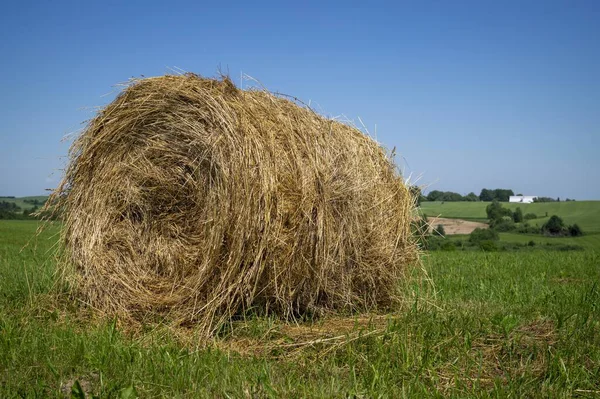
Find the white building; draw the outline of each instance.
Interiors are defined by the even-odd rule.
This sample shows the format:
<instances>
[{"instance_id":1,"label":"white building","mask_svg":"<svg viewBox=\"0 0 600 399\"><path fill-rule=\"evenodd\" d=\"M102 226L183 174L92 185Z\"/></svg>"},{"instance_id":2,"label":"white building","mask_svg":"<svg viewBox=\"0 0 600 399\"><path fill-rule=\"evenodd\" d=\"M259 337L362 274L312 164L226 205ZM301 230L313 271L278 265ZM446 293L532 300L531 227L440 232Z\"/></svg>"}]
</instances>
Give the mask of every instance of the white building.
<instances>
[{"instance_id":1,"label":"white building","mask_svg":"<svg viewBox=\"0 0 600 399\"><path fill-rule=\"evenodd\" d=\"M512 203L533 203L537 196L510 196L509 198L509 202Z\"/></svg>"}]
</instances>

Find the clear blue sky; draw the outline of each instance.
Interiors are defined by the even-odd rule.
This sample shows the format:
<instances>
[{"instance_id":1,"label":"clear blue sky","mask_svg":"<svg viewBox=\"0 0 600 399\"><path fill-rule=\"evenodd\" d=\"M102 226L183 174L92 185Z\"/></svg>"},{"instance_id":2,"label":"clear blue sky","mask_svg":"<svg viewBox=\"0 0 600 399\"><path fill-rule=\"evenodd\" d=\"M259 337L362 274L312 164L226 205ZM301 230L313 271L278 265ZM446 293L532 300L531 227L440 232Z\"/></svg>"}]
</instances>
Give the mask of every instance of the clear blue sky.
<instances>
[{"instance_id":1,"label":"clear blue sky","mask_svg":"<svg viewBox=\"0 0 600 399\"><path fill-rule=\"evenodd\" d=\"M15 2L4 3L0 15L0 195L38 195L57 184L70 142L60 142L64 135L82 128L81 123L93 116L95 106L106 105L115 95L114 85L131 77L161 75L175 67L213 77L220 66L238 82L240 71L257 78L271 90L292 94L315 105L327 115L345 115L351 119L361 118L372 134L377 126L377 139L388 148L396 147L404 174L423 175L419 183L430 184L430 189L480 193L481 188L511 188L524 194L600 200L600 1L474 1L356 2L292 2L208 2L188 1L132 2Z\"/></svg>"}]
</instances>

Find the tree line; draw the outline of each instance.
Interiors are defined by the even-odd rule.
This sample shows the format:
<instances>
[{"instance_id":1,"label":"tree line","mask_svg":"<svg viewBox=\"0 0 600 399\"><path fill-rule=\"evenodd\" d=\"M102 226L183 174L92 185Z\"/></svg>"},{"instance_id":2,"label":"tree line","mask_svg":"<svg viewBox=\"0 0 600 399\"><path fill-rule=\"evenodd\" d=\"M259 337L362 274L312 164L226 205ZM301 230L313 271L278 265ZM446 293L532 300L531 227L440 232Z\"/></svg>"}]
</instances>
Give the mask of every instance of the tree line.
<instances>
[{"instance_id":1,"label":"tree line","mask_svg":"<svg viewBox=\"0 0 600 399\"><path fill-rule=\"evenodd\" d=\"M413 186L411 190L418 200L419 203L425 201L440 201L447 202L469 201L473 202L478 201L485 201L492 202L490 201L509 202L509 197L515 195L513 190L509 189L485 189L487 188L482 189L479 195L471 192L464 196L455 192L449 191L431 190L425 197L421 192L420 188Z\"/></svg>"},{"instance_id":2,"label":"tree line","mask_svg":"<svg viewBox=\"0 0 600 399\"><path fill-rule=\"evenodd\" d=\"M424 201L431 201L452 202L465 201L469 202L480 201L490 202L494 201L503 202L508 202L511 196L515 195L513 189L488 189L486 188L482 189L479 195L471 192L466 195L462 195L456 192L435 190L431 191L426 195L424 195L419 187L415 186L411 186L410 189L419 204ZM537 197L532 200L535 202L559 202L561 201L560 197L556 198L544 197ZM565 201L575 201L575 199L566 198ZM523 194L517 194L517 196L521 196Z\"/></svg>"}]
</instances>

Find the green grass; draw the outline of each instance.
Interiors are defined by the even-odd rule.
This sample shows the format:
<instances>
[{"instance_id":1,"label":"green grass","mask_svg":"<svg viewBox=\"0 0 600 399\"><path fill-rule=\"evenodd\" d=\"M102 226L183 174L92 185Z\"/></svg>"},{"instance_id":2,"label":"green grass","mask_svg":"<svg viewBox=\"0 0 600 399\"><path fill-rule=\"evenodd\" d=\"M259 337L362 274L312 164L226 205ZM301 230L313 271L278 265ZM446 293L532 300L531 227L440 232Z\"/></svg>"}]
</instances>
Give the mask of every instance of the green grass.
<instances>
[{"instance_id":1,"label":"green grass","mask_svg":"<svg viewBox=\"0 0 600 399\"><path fill-rule=\"evenodd\" d=\"M512 243L525 245L532 241L535 243L536 249L544 249L544 245L551 249L561 246L570 246L590 250L600 251L600 233L595 232L579 237L549 237L539 234L502 233L499 233L500 239L500 243ZM453 241L460 240L465 241L469 240L469 235L449 235L445 238Z\"/></svg>"},{"instance_id":2,"label":"green grass","mask_svg":"<svg viewBox=\"0 0 600 399\"><path fill-rule=\"evenodd\" d=\"M485 209L489 202L448 202L432 201L434 202L425 201L421 203L420 208L423 213L430 217L438 216L448 218L476 219L481 220L485 220L487 217Z\"/></svg>"},{"instance_id":3,"label":"green grass","mask_svg":"<svg viewBox=\"0 0 600 399\"><path fill-rule=\"evenodd\" d=\"M582 228L584 232L600 232L600 201L571 201L567 202L534 203L530 204L504 203L501 206L514 210L519 206L524 214L531 213L537 214L538 218L528 222L533 225L537 224L540 226L547 221L550 216L557 215L561 217L566 224L577 224ZM429 216L438 216L450 218L455 218L485 220L487 216L485 210L489 202L421 202L421 211Z\"/></svg>"},{"instance_id":4,"label":"green grass","mask_svg":"<svg viewBox=\"0 0 600 399\"><path fill-rule=\"evenodd\" d=\"M564 245L568 245L581 247L585 249L600 250L600 233L596 232L592 232L580 237L561 237L557 238L553 237L547 237L542 235L507 233L500 233L500 240L503 242L526 244L532 241L537 245L555 245L559 244Z\"/></svg>"},{"instance_id":5,"label":"green grass","mask_svg":"<svg viewBox=\"0 0 600 399\"><path fill-rule=\"evenodd\" d=\"M436 252L427 256L424 264L436 288L410 279L401 289L407 300L404 306L367 324L348 316L350 328L338 327L339 317L316 321L314 330L308 322L295 327L275 319L252 317L235 325L205 348L197 346L193 330L174 331L162 326L150 326L129 334L118 321L91 322L87 311L67 297L57 299L54 293L62 290L56 283L54 264L47 256L59 227L55 226L23 248L38 226L35 221L0 221L0 397L63 397L75 380L86 392L102 397L116 397L135 390L142 397L527 397L597 397L600 389L600 256L593 250L562 252L533 251L520 253Z\"/></svg>"}]
</instances>

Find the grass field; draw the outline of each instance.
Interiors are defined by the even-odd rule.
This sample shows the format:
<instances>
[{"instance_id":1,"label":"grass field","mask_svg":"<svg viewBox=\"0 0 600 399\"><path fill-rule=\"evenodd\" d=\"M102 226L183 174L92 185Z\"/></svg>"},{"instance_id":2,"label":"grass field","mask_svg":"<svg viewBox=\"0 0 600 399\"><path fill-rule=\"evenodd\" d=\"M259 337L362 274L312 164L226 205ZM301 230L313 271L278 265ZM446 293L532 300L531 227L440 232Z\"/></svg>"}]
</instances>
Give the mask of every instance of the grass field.
<instances>
[{"instance_id":1,"label":"grass field","mask_svg":"<svg viewBox=\"0 0 600 399\"><path fill-rule=\"evenodd\" d=\"M552 245L557 243L574 246L600 251L600 233L596 232L589 233L581 237L562 237L558 238L550 237L546 237L541 235L509 233L500 233L500 241L507 242L526 244L531 241L535 242L538 245Z\"/></svg>"},{"instance_id":2,"label":"grass field","mask_svg":"<svg viewBox=\"0 0 600 399\"><path fill-rule=\"evenodd\" d=\"M527 244L532 240L538 248L535 249L545 249L538 246L547 246L551 249L557 246L570 246L583 249L600 251L600 233L596 232L592 232L580 237L549 237L538 234L503 233L499 233L500 241L504 243ZM469 239L469 235L448 235L446 238L454 241L459 240L465 241Z\"/></svg>"},{"instance_id":3,"label":"grass field","mask_svg":"<svg viewBox=\"0 0 600 399\"><path fill-rule=\"evenodd\" d=\"M49 251L54 244L59 226L54 226L24 248L38 225L33 221L0 221L0 397L63 397L74 389L102 397L211 397L594 397L600 396L600 255L595 251L548 252L541 249L523 253L437 252L425 256L424 264L433 284L413 276L400 288L406 303L385 315L333 317L297 324L250 316L236 323L204 347L194 339L194 330L172 329L155 324L132 331L124 329L118 321L94 321L87 310L63 294L65 288L58 285Z\"/></svg>"},{"instance_id":4,"label":"grass field","mask_svg":"<svg viewBox=\"0 0 600 399\"><path fill-rule=\"evenodd\" d=\"M600 201L571 201L567 202L556 202L527 204L507 203L502 203L502 206L514 210L519 206L524 214L531 213L535 214L539 217L528 222L533 225L538 224L540 227L551 215L558 215L564 220L566 224L577 224L582 228L584 232L600 232ZM428 202L426 201L421 203L421 211L429 216L439 216L449 218L454 218L483 220L487 219L486 208L489 202Z\"/></svg>"}]
</instances>

